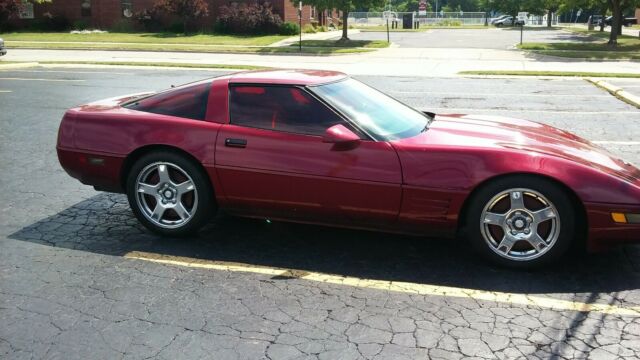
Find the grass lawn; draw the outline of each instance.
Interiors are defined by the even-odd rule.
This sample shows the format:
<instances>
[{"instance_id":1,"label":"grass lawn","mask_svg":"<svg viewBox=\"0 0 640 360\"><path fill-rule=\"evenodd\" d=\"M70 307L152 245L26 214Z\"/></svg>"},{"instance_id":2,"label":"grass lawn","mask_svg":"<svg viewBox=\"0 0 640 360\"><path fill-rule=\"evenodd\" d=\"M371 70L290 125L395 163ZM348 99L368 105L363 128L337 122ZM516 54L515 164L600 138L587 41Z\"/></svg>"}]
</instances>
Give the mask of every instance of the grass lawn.
<instances>
[{"instance_id":1,"label":"grass lawn","mask_svg":"<svg viewBox=\"0 0 640 360\"><path fill-rule=\"evenodd\" d=\"M171 33L109 33L81 34L59 33L45 33L17 32L0 34L3 39L9 43L13 41L44 42L75 42L126 43L167 44L186 44L209 45L231 45L254 46L265 46L289 37L281 35L243 36L208 34L199 34L187 35Z\"/></svg>"},{"instance_id":2,"label":"grass lawn","mask_svg":"<svg viewBox=\"0 0 640 360\"><path fill-rule=\"evenodd\" d=\"M640 73L609 73L587 72L575 72L553 71L520 71L516 70L512 71L508 70L500 70L496 71L463 71L458 73L461 75L491 75L530 76L551 76L574 77L593 77L600 78L598 77L621 78L640 78Z\"/></svg>"},{"instance_id":3,"label":"grass lawn","mask_svg":"<svg viewBox=\"0 0 640 360\"><path fill-rule=\"evenodd\" d=\"M163 45L139 43L85 43L61 42L57 43L53 42L16 42L6 41L7 48L45 49L106 50L141 51L168 51L191 52L216 53L246 53L269 54L294 54L299 53L297 46L283 47L234 46L214 45L188 44L163 44ZM348 47L328 46L321 47L317 46L311 47L306 45L302 52L306 54L323 55L366 52L374 49Z\"/></svg>"},{"instance_id":4,"label":"grass lawn","mask_svg":"<svg viewBox=\"0 0 640 360\"><path fill-rule=\"evenodd\" d=\"M618 45L614 48L607 45L609 32L589 31L578 29L566 29L571 31L586 35L584 39L570 42L552 43L526 43L517 46L521 49L527 50L537 53L555 56L573 58L602 59L616 59L621 60L640 59L640 39L636 37L624 35L618 36Z\"/></svg>"},{"instance_id":5,"label":"grass lawn","mask_svg":"<svg viewBox=\"0 0 640 360\"><path fill-rule=\"evenodd\" d=\"M136 66L159 67L174 67L187 68L210 69L227 69L250 70L256 70L271 69L268 67L254 66L250 65L230 64L206 64L184 63L154 62L134 62L112 61L40 61L39 64L53 64L51 65L61 64L98 65L121 66ZM0 62L1 65L4 62Z\"/></svg>"}]
</instances>

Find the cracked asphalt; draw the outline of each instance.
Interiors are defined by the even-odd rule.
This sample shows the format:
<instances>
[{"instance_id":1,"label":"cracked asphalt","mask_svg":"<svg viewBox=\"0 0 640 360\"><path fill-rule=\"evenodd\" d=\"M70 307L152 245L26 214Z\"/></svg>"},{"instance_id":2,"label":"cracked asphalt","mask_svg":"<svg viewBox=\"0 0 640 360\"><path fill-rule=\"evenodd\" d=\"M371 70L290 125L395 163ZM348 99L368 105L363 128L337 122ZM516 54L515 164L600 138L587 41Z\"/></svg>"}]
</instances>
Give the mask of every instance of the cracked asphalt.
<instances>
[{"instance_id":1,"label":"cracked asphalt","mask_svg":"<svg viewBox=\"0 0 640 360\"><path fill-rule=\"evenodd\" d=\"M65 108L93 100L152 89L159 89L216 74L212 72L167 70L38 68L0 72L0 251L0 358L91 359L193 358L236 359L582 359L640 358L640 246L626 246L601 254L573 254L557 265L533 272L515 271L493 267L476 258L463 243L403 236L236 218L221 213L197 237L186 239L162 239L148 233L135 221L123 195L99 193L67 176L56 161L55 144L57 127ZM582 80L360 77L364 81L412 105L441 112L469 112L520 117L544 122L578 133L638 165L640 161L640 112ZM447 292L417 293L310 280L308 274L328 274L378 283L398 282L456 290L469 296L448 296ZM595 306L591 311L519 303L506 297L492 300L472 294L479 292L508 294ZM194 263L244 264L248 271L223 271L213 268L190 266ZM177 260L172 265L132 258L131 253L146 253ZM249 269L296 269L281 276ZM601 312L597 306L607 306L624 311Z\"/></svg>"}]
</instances>

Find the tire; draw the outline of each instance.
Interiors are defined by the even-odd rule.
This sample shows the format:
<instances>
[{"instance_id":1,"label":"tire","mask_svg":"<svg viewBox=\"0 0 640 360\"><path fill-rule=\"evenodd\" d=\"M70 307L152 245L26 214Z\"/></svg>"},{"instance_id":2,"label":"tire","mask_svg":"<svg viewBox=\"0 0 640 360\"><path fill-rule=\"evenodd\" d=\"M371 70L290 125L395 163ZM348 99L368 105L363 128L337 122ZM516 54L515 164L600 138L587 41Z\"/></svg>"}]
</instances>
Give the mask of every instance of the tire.
<instances>
[{"instance_id":1,"label":"tire","mask_svg":"<svg viewBox=\"0 0 640 360\"><path fill-rule=\"evenodd\" d=\"M499 28L503 26L503 23L497 23L495 26Z\"/></svg>"},{"instance_id":2,"label":"tire","mask_svg":"<svg viewBox=\"0 0 640 360\"><path fill-rule=\"evenodd\" d=\"M134 163L127 176L126 185L126 191L130 207L138 220L147 228L153 232L162 236L179 237L191 235L196 232L210 220L217 209L211 184L208 177L199 164L177 153L169 151L158 151L144 155Z\"/></svg>"},{"instance_id":3,"label":"tire","mask_svg":"<svg viewBox=\"0 0 640 360\"><path fill-rule=\"evenodd\" d=\"M481 188L472 196L465 223L468 240L476 252L495 264L515 268L535 268L558 260L568 249L576 232L576 210L570 197L565 190L552 181L544 178L524 175L518 175L496 179Z\"/></svg>"}]
</instances>

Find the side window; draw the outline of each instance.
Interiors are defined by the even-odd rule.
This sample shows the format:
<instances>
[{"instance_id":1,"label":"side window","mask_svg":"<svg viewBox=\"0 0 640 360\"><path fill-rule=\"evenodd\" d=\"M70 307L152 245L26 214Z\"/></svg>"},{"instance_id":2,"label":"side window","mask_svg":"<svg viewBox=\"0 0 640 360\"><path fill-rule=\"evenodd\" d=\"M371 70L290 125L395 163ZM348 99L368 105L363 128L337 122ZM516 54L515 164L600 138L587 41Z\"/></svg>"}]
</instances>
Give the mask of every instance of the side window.
<instances>
[{"instance_id":1,"label":"side window","mask_svg":"<svg viewBox=\"0 0 640 360\"><path fill-rule=\"evenodd\" d=\"M184 86L147 97L124 106L130 109L159 114L179 117L197 120L204 120L206 113L211 81L207 82Z\"/></svg>"},{"instance_id":2,"label":"side window","mask_svg":"<svg viewBox=\"0 0 640 360\"><path fill-rule=\"evenodd\" d=\"M343 122L343 120L324 105L302 90L295 87L273 86L259 86L243 85L230 87L230 123L235 125L310 135L323 135L327 128Z\"/></svg>"}]
</instances>

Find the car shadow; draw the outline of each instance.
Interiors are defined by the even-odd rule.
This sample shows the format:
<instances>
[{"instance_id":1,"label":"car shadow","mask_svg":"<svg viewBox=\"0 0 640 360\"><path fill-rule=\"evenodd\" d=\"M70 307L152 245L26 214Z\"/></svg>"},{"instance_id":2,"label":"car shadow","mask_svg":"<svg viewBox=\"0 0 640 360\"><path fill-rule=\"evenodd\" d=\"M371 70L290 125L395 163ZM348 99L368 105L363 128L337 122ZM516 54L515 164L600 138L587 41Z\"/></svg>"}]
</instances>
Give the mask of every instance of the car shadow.
<instances>
[{"instance_id":1,"label":"car shadow","mask_svg":"<svg viewBox=\"0 0 640 360\"><path fill-rule=\"evenodd\" d=\"M10 239L113 256L122 256L133 251L147 252L215 261L239 262L254 265L293 269L380 280L404 281L424 284L470 288L480 290L530 294L615 292L640 288L640 279L624 248L601 254L566 257L562 263L533 271L521 271L491 266L468 250L464 242L440 239L429 239L364 231L337 229L327 227L239 218L221 214L196 236L190 238L172 239L158 237L145 231L131 213L124 195L114 194L99 194L46 218L29 225L10 235Z\"/></svg>"}]
</instances>

